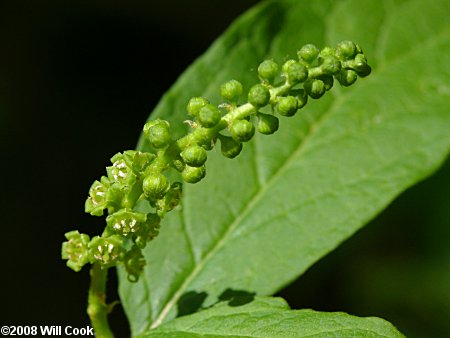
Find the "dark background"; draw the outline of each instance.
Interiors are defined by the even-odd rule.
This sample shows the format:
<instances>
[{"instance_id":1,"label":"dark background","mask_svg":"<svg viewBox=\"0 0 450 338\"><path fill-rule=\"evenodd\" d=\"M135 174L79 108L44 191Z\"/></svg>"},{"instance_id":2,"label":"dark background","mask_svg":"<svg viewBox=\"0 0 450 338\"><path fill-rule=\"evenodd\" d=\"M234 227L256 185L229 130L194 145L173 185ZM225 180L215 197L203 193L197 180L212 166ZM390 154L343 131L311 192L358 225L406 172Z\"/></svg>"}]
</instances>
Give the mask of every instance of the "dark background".
<instances>
[{"instance_id":1,"label":"dark background","mask_svg":"<svg viewBox=\"0 0 450 338\"><path fill-rule=\"evenodd\" d=\"M102 174L111 156L121 150L133 148L145 120L161 96L192 61L204 52L214 39L244 10L254 4L257 0L131 1L113 3L99 0L71 1L0 2L0 119L2 198L1 227L1 300L0 325L88 325L88 318L85 314L86 296L89 281L87 268L78 274L69 270L60 258L60 247L65 232L75 228L94 235L99 231L103 221L83 214L84 201L91 182ZM450 337L450 251L448 247L450 235L450 162L437 175L406 192L373 222L312 268L294 284L280 293L295 308L310 307L319 310L339 310L362 316L375 315L390 320L406 333L418 337ZM128 336L128 325L119 305L113 313L111 323L119 338ZM117 283L113 273L109 288L113 299Z\"/></svg>"}]
</instances>

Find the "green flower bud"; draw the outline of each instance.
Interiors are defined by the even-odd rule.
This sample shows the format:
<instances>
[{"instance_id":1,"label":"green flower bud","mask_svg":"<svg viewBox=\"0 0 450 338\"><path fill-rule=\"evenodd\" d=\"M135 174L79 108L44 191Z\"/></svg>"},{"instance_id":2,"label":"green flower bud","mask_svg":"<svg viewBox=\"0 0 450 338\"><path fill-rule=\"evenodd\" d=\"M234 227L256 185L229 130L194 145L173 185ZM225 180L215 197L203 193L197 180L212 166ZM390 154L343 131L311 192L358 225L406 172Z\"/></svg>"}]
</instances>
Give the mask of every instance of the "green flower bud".
<instances>
[{"instance_id":1,"label":"green flower bud","mask_svg":"<svg viewBox=\"0 0 450 338\"><path fill-rule=\"evenodd\" d=\"M254 125L250 122L246 120L238 120L233 122L230 128L230 133L233 139L239 142L246 142L250 140L253 136L255 132L255 130Z\"/></svg>"},{"instance_id":2,"label":"green flower bud","mask_svg":"<svg viewBox=\"0 0 450 338\"><path fill-rule=\"evenodd\" d=\"M220 122L221 118L221 114L217 107L213 106L215 105L208 104L200 109L199 113L197 117L199 122L203 127L207 128L211 128L215 126Z\"/></svg>"},{"instance_id":3,"label":"green flower bud","mask_svg":"<svg viewBox=\"0 0 450 338\"><path fill-rule=\"evenodd\" d=\"M320 66L321 70L325 73L329 75L333 75L338 73L341 69L341 63L334 55L330 55L323 59Z\"/></svg>"},{"instance_id":4,"label":"green flower bud","mask_svg":"<svg viewBox=\"0 0 450 338\"><path fill-rule=\"evenodd\" d=\"M201 166L205 163L207 158L207 154L206 150L202 147L198 145L195 144L190 146L183 150L181 154L180 154L185 163L193 167L199 167Z\"/></svg>"},{"instance_id":5,"label":"green flower bud","mask_svg":"<svg viewBox=\"0 0 450 338\"><path fill-rule=\"evenodd\" d=\"M364 77L368 76L371 72L371 68L367 63L367 61L364 55L365 54L357 54L355 58L351 68L355 70L360 77Z\"/></svg>"},{"instance_id":6,"label":"green flower bud","mask_svg":"<svg viewBox=\"0 0 450 338\"><path fill-rule=\"evenodd\" d=\"M297 108L299 109L305 106L307 102L308 98L308 94L307 93L304 89L299 89L301 90L298 90L296 94L297 94Z\"/></svg>"},{"instance_id":7,"label":"green flower bud","mask_svg":"<svg viewBox=\"0 0 450 338\"><path fill-rule=\"evenodd\" d=\"M141 213L133 212L130 210L122 209L106 217L106 221L109 228L114 232L125 237L138 233L141 229L146 220L146 215Z\"/></svg>"},{"instance_id":8,"label":"green flower bud","mask_svg":"<svg viewBox=\"0 0 450 338\"><path fill-rule=\"evenodd\" d=\"M200 109L209 104L208 100L205 99L201 97L195 97L191 98L187 106L187 110L190 115L194 116L198 116Z\"/></svg>"},{"instance_id":9,"label":"green flower bud","mask_svg":"<svg viewBox=\"0 0 450 338\"><path fill-rule=\"evenodd\" d=\"M283 64L282 68L282 72L283 74L288 80L291 84L295 84L297 83L304 82L308 77L308 71L306 67L300 63L294 60L288 60Z\"/></svg>"},{"instance_id":10,"label":"green flower bud","mask_svg":"<svg viewBox=\"0 0 450 338\"><path fill-rule=\"evenodd\" d=\"M150 200L154 200L161 199L165 195L169 188L169 183L164 175L160 173L152 173L144 178L142 186L145 197Z\"/></svg>"},{"instance_id":11,"label":"green flower bud","mask_svg":"<svg viewBox=\"0 0 450 338\"><path fill-rule=\"evenodd\" d=\"M357 73L353 70L344 69L338 74L337 74L336 78L342 86L349 86L353 84L357 79Z\"/></svg>"},{"instance_id":12,"label":"green flower bud","mask_svg":"<svg viewBox=\"0 0 450 338\"><path fill-rule=\"evenodd\" d=\"M197 167L193 167L186 165L186 166L182 173L182 177L185 182L190 183L196 183L203 179L204 178L206 174L206 170L205 166Z\"/></svg>"},{"instance_id":13,"label":"green flower bud","mask_svg":"<svg viewBox=\"0 0 450 338\"><path fill-rule=\"evenodd\" d=\"M336 56L342 60L349 60L354 58L357 53L357 49L356 44L351 41L343 41L339 43L338 44L336 48Z\"/></svg>"},{"instance_id":14,"label":"green flower bud","mask_svg":"<svg viewBox=\"0 0 450 338\"><path fill-rule=\"evenodd\" d=\"M172 166L178 171L180 172L184 170L185 165L184 161L176 159L172 162Z\"/></svg>"},{"instance_id":15,"label":"green flower bud","mask_svg":"<svg viewBox=\"0 0 450 338\"><path fill-rule=\"evenodd\" d=\"M158 119L156 120L147 122L144 126L144 133L147 139L153 147L158 149L166 147L171 141L170 130L169 132L170 125L168 121Z\"/></svg>"},{"instance_id":16,"label":"green flower bud","mask_svg":"<svg viewBox=\"0 0 450 338\"><path fill-rule=\"evenodd\" d=\"M366 66L358 71L357 72L358 76L363 77L361 78L366 77L370 74L372 70L370 66L368 65L366 65Z\"/></svg>"},{"instance_id":17,"label":"green flower bud","mask_svg":"<svg viewBox=\"0 0 450 338\"><path fill-rule=\"evenodd\" d=\"M133 283L138 281L139 277L145 266L145 259L140 248L135 245L132 249L125 253L123 260L124 265L128 275L127 277L128 281Z\"/></svg>"},{"instance_id":18,"label":"green flower bud","mask_svg":"<svg viewBox=\"0 0 450 338\"><path fill-rule=\"evenodd\" d=\"M334 81L333 76L331 75L323 75L318 77L319 80L323 81L323 82L325 86L325 90L328 91L333 87Z\"/></svg>"},{"instance_id":19,"label":"green flower bud","mask_svg":"<svg viewBox=\"0 0 450 338\"><path fill-rule=\"evenodd\" d=\"M181 198L182 192L182 184L179 182L174 182L171 186L169 190L162 199L158 200L156 203L156 207L160 213L166 213L174 209L179 203Z\"/></svg>"},{"instance_id":20,"label":"green flower bud","mask_svg":"<svg viewBox=\"0 0 450 338\"><path fill-rule=\"evenodd\" d=\"M326 59L332 56L334 57L335 56L335 52L333 48L327 46L322 49L319 54L319 64L320 64Z\"/></svg>"},{"instance_id":21,"label":"green flower bud","mask_svg":"<svg viewBox=\"0 0 450 338\"><path fill-rule=\"evenodd\" d=\"M119 235L113 235L105 238L96 236L91 240L88 246L91 258L96 261L104 265L112 265L116 263L120 258L123 253L124 249L123 245L123 241Z\"/></svg>"},{"instance_id":22,"label":"green flower bud","mask_svg":"<svg viewBox=\"0 0 450 338\"><path fill-rule=\"evenodd\" d=\"M291 65L296 63L296 61L291 59L289 60L287 60L282 66L282 74L286 76L289 68Z\"/></svg>"},{"instance_id":23,"label":"green flower bud","mask_svg":"<svg viewBox=\"0 0 450 338\"><path fill-rule=\"evenodd\" d=\"M305 82L304 87L306 91L311 98L316 99L320 98L325 92L325 85L323 81L318 79L312 79Z\"/></svg>"},{"instance_id":24,"label":"green flower bud","mask_svg":"<svg viewBox=\"0 0 450 338\"><path fill-rule=\"evenodd\" d=\"M206 150L209 151L213 149L215 144L215 140L213 140L215 139L211 140L199 142L199 145Z\"/></svg>"},{"instance_id":25,"label":"green flower bud","mask_svg":"<svg viewBox=\"0 0 450 338\"><path fill-rule=\"evenodd\" d=\"M261 84L258 84L253 86L250 90L248 94L248 102L254 106L257 107L262 107L268 104L270 99L270 92L268 88Z\"/></svg>"},{"instance_id":26,"label":"green flower bud","mask_svg":"<svg viewBox=\"0 0 450 338\"><path fill-rule=\"evenodd\" d=\"M235 141L233 138L221 135L219 137L221 144L221 151L224 156L228 158L235 158L241 151L243 147L242 143L240 142Z\"/></svg>"},{"instance_id":27,"label":"green flower bud","mask_svg":"<svg viewBox=\"0 0 450 338\"><path fill-rule=\"evenodd\" d=\"M363 51L361 47L357 44L356 45L355 43L356 47L357 54L363 54Z\"/></svg>"},{"instance_id":28,"label":"green flower bud","mask_svg":"<svg viewBox=\"0 0 450 338\"><path fill-rule=\"evenodd\" d=\"M265 135L269 135L274 133L278 130L279 126L279 121L277 117L269 114L258 113L257 115L258 121L256 127L257 131Z\"/></svg>"},{"instance_id":29,"label":"green flower bud","mask_svg":"<svg viewBox=\"0 0 450 338\"><path fill-rule=\"evenodd\" d=\"M69 241L62 244L62 251L61 253L62 259L67 259L67 266L76 272L80 271L82 267L86 264L90 262L90 258L88 249L89 241L90 241L89 236L85 234L81 234L77 231L72 231L65 234L65 238Z\"/></svg>"},{"instance_id":30,"label":"green flower bud","mask_svg":"<svg viewBox=\"0 0 450 338\"><path fill-rule=\"evenodd\" d=\"M278 64L272 60L264 60L258 67L258 73L261 78L269 82L272 82L276 76L278 72Z\"/></svg>"},{"instance_id":31,"label":"green flower bud","mask_svg":"<svg viewBox=\"0 0 450 338\"><path fill-rule=\"evenodd\" d=\"M307 63L310 64L316 59L319 54L319 50L315 45L311 44L307 44L302 47L297 53L299 60L302 60Z\"/></svg>"},{"instance_id":32,"label":"green flower bud","mask_svg":"<svg viewBox=\"0 0 450 338\"><path fill-rule=\"evenodd\" d=\"M103 216L103 210L107 208L108 204L107 193L110 186L110 183L107 177L103 176L100 181L95 181L90 188L89 192L89 196L85 203L85 212L89 213L94 216Z\"/></svg>"},{"instance_id":33,"label":"green flower bud","mask_svg":"<svg viewBox=\"0 0 450 338\"><path fill-rule=\"evenodd\" d=\"M298 102L296 98L292 96L289 96L285 97L280 97L276 106L276 110L280 115L289 117L290 116L294 116L298 109Z\"/></svg>"},{"instance_id":34,"label":"green flower bud","mask_svg":"<svg viewBox=\"0 0 450 338\"><path fill-rule=\"evenodd\" d=\"M354 59L354 64L352 64L356 67L357 66L363 66L367 64L367 60L365 56L366 55L359 53L361 54L357 54Z\"/></svg>"},{"instance_id":35,"label":"green flower bud","mask_svg":"<svg viewBox=\"0 0 450 338\"><path fill-rule=\"evenodd\" d=\"M242 84L234 79L223 84L222 85L220 89L220 94L225 100L232 101L236 99L241 95L242 95L243 89Z\"/></svg>"}]
</instances>

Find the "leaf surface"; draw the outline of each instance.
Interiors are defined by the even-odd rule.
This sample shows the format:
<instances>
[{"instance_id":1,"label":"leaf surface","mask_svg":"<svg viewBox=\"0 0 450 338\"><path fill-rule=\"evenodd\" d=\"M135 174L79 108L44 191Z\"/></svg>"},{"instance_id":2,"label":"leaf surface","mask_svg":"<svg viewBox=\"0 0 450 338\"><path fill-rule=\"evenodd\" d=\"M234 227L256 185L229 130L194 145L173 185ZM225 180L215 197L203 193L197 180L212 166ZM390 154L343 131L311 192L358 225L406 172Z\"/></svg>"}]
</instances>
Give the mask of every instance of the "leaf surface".
<instances>
[{"instance_id":1,"label":"leaf surface","mask_svg":"<svg viewBox=\"0 0 450 338\"><path fill-rule=\"evenodd\" d=\"M360 318L340 312L332 313L327 313L310 310L291 310L282 298L259 297L247 304L238 306L231 306L227 303L223 302L209 309L187 316L179 318L148 332L140 337L162 337L166 338L177 337L244 337L248 338L259 337L283 338L288 337L359 337L370 338L387 337L392 338L404 336L400 333L389 323L381 319L372 317L368 318Z\"/></svg>"},{"instance_id":2,"label":"leaf surface","mask_svg":"<svg viewBox=\"0 0 450 338\"><path fill-rule=\"evenodd\" d=\"M264 295L271 295L296 278L315 262L332 250L381 211L402 191L435 171L448 154L450 146L449 80L450 76L450 33L447 17L450 7L449 1L389 0L367 2L361 7L359 0L327 1L282 0L264 2L242 16L179 79L160 101L151 116L169 120L179 136L186 130L182 122L187 118L185 106L191 96L203 96L219 104L219 84L234 78L242 81L246 90L257 81L256 66L267 57L281 62L296 55L296 49L311 42L321 47L343 40L353 40L362 46L375 71L349 88L334 88L318 101L312 100L293 118L281 118L279 131L271 136L258 135L244 147L243 153L234 160L224 159L218 150L209 151L206 178L198 184L184 186L183 207L164 218L162 232L146 249L145 254L148 264L139 282L135 284L127 282L125 274L120 270L120 295L134 334L140 334L181 314L188 314L214 303L228 288ZM145 150L148 146L141 140L138 147Z\"/></svg>"}]
</instances>

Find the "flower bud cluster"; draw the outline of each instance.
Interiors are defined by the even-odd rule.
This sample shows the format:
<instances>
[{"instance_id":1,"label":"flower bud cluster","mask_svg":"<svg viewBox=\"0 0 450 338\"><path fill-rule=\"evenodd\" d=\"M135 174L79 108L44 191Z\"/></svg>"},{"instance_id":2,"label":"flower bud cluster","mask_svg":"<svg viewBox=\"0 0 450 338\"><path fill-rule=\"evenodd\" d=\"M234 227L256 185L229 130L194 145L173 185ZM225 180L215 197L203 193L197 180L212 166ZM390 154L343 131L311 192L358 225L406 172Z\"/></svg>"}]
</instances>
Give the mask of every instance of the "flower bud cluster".
<instances>
[{"instance_id":1,"label":"flower bud cluster","mask_svg":"<svg viewBox=\"0 0 450 338\"><path fill-rule=\"evenodd\" d=\"M278 116L289 117L294 116L298 110L305 106L309 98L318 99L333 87L335 79L343 86L350 86L360 77L370 75L371 69L360 47L351 41L342 41L334 48L326 47L321 50L311 44L303 46L297 53L298 58L287 60L281 66L273 60L265 60L257 67L260 82L251 87L246 94L247 103L239 104L245 91L243 85L234 79L220 86L220 94L226 102L216 105L201 97L194 97L188 102L187 111L192 119L190 132L182 138L174 139L167 121L158 119L147 122L143 129L146 141L155 152L124 151L111 158L112 166L106 168L107 174L91 186L84 210L92 215L100 216L107 210L106 227L102 235L91 239L86 235L73 231L66 234L68 241L63 243L62 256L73 270L79 271L84 264L97 263L104 267L122 264L128 272L130 281L136 281L145 264L141 249L158 234L161 218L179 204L183 185L178 181L172 182L165 172L171 169L178 171L182 180L187 183L197 183L205 177L208 153L219 140L221 152L226 158L234 158L243 150L243 144L251 140L256 132L266 135L274 134L279 128ZM269 107L270 112L261 108Z\"/></svg>"},{"instance_id":2,"label":"flower bud cluster","mask_svg":"<svg viewBox=\"0 0 450 338\"><path fill-rule=\"evenodd\" d=\"M86 212L99 217L107 210L106 226L102 236L96 236L91 239L87 235L72 231L66 234L68 241L63 243L63 258L68 260L67 265L77 272L87 263L97 263L106 268L119 264L123 264L128 272L130 280L137 280L140 270L144 267L142 251L148 242L157 236L162 215L175 207L180 200L181 184L176 182L171 185L163 174L153 171L151 165L158 156L154 154L131 150L114 155L111 160L112 165L106 168L107 176L103 176L99 181L95 181L91 187L85 205ZM137 204L144 202L148 203L151 212L142 212L134 210ZM166 127L166 123L156 124L159 130ZM159 145L159 141L154 141Z\"/></svg>"}]
</instances>

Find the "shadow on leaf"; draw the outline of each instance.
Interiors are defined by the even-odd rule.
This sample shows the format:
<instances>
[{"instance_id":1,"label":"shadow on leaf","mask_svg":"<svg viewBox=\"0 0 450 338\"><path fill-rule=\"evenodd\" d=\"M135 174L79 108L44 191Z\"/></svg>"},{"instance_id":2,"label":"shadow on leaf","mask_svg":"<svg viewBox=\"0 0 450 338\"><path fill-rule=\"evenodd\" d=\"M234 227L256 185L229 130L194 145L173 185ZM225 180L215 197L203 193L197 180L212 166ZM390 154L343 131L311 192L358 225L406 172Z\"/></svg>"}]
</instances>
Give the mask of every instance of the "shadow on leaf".
<instances>
[{"instance_id":1,"label":"shadow on leaf","mask_svg":"<svg viewBox=\"0 0 450 338\"><path fill-rule=\"evenodd\" d=\"M233 307L241 306L252 302L257 294L242 290L235 290L228 288L219 295L217 302L208 307L204 307L203 304L207 296L207 292L200 292L192 291L188 292L181 296L177 304L177 317L185 316L214 306L221 302L228 302L228 305Z\"/></svg>"},{"instance_id":2,"label":"shadow on leaf","mask_svg":"<svg viewBox=\"0 0 450 338\"><path fill-rule=\"evenodd\" d=\"M177 317L188 315L196 312L202 309L202 305L205 300L207 296L207 292L200 292L190 291L181 296L177 304L178 312Z\"/></svg>"},{"instance_id":3,"label":"shadow on leaf","mask_svg":"<svg viewBox=\"0 0 450 338\"><path fill-rule=\"evenodd\" d=\"M254 300L256 294L255 293L251 293L247 291L241 290L235 290L228 288L218 297L218 302L227 301L228 301L228 305L233 307L240 306L247 304Z\"/></svg>"}]
</instances>

